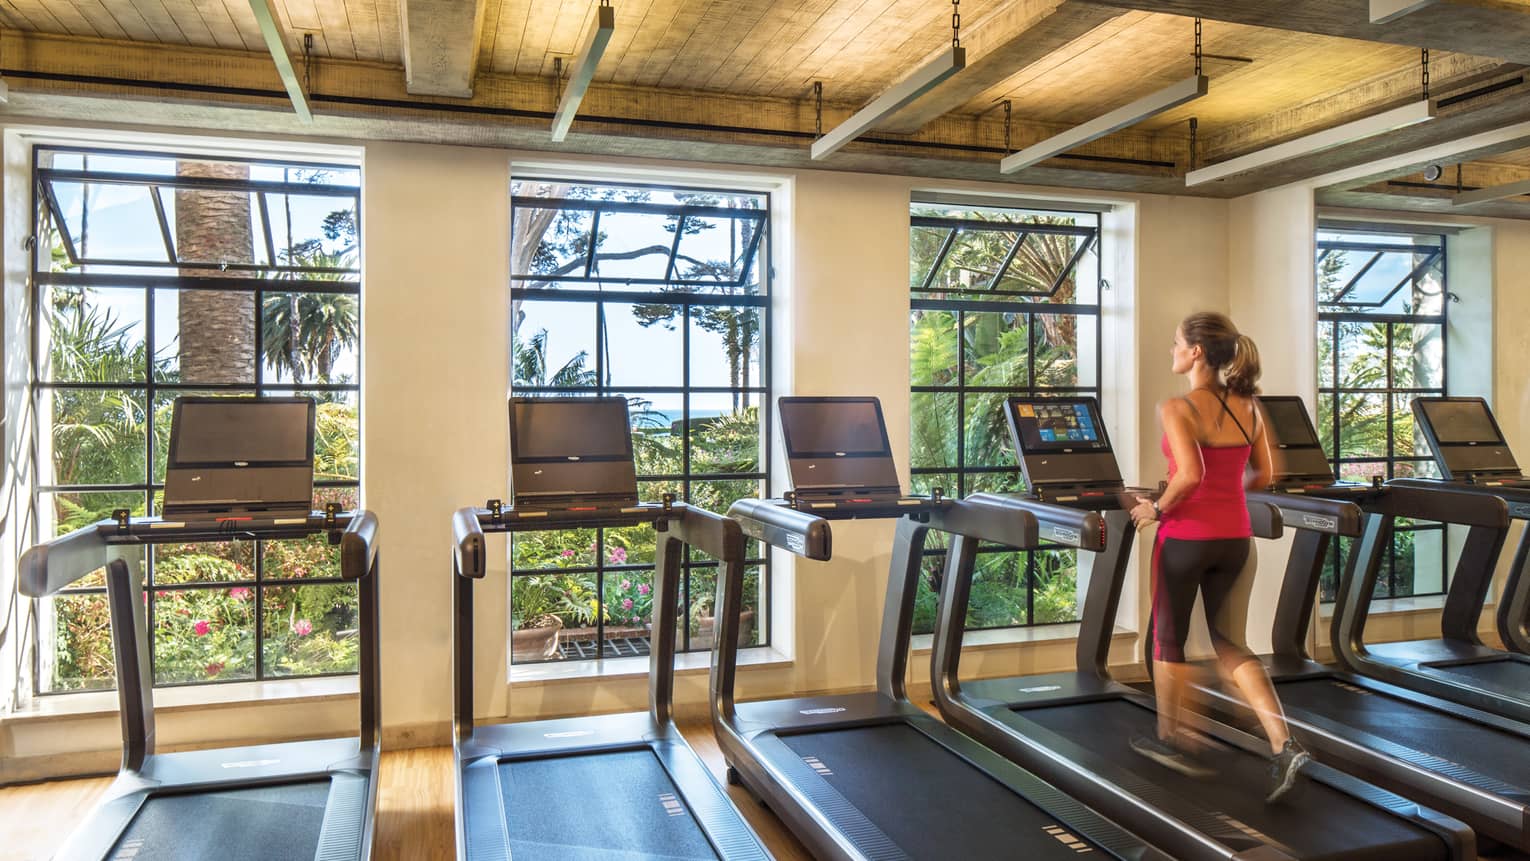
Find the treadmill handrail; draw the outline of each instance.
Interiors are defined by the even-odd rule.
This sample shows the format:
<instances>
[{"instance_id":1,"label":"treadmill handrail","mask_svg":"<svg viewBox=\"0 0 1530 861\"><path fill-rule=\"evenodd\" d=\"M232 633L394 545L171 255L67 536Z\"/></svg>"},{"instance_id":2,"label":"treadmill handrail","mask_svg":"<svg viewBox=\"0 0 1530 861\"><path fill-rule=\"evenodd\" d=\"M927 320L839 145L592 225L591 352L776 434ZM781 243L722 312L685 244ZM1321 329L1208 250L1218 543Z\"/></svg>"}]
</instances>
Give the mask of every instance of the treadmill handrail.
<instances>
[{"instance_id":1,"label":"treadmill handrail","mask_svg":"<svg viewBox=\"0 0 1530 861\"><path fill-rule=\"evenodd\" d=\"M1457 525L1507 528L1511 520L1507 504L1488 488L1468 490L1473 485L1462 485L1440 479L1398 478L1387 481L1383 486L1391 491L1367 506L1368 512L1444 522Z\"/></svg>"},{"instance_id":2,"label":"treadmill handrail","mask_svg":"<svg viewBox=\"0 0 1530 861\"><path fill-rule=\"evenodd\" d=\"M780 499L745 498L736 501L730 506L727 517L737 520L745 535L812 560L827 561L832 557L832 531L826 518L793 508Z\"/></svg>"},{"instance_id":3,"label":"treadmill handrail","mask_svg":"<svg viewBox=\"0 0 1530 861\"><path fill-rule=\"evenodd\" d=\"M62 536L35 544L24 552L20 563L19 590L25 597L40 598L52 595L106 565L108 546L103 533L98 527L113 523L109 519L84 527Z\"/></svg>"},{"instance_id":4,"label":"treadmill handrail","mask_svg":"<svg viewBox=\"0 0 1530 861\"><path fill-rule=\"evenodd\" d=\"M1277 539L1282 537L1284 532L1284 520L1280 510L1276 505L1253 499L1246 498L1246 507L1250 520L1252 536L1265 539Z\"/></svg>"},{"instance_id":5,"label":"treadmill handrail","mask_svg":"<svg viewBox=\"0 0 1530 861\"><path fill-rule=\"evenodd\" d=\"M357 581L367 576L376 561L378 520L370 511L361 509L341 513L331 520L324 514L314 511L307 518L227 525L213 521L167 521L161 518L134 517L122 522L107 518L58 537L36 543L22 554L18 589L24 596L38 598L50 596L106 565L111 545L155 545L193 541L210 543L245 540L300 538L323 533L339 537L342 579Z\"/></svg>"},{"instance_id":6,"label":"treadmill handrail","mask_svg":"<svg viewBox=\"0 0 1530 861\"><path fill-rule=\"evenodd\" d=\"M357 580L367 576L372 570L378 554L378 520L374 514L368 510L362 510L353 515L351 521L342 534L340 542L341 554L341 576L347 580Z\"/></svg>"},{"instance_id":7,"label":"treadmill handrail","mask_svg":"<svg viewBox=\"0 0 1530 861\"><path fill-rule=\"evenodd\" d=\"M1312 530L1349 537L1357 537L1362 530L1363 512L1360 506L1351 501L1273 491L1246 491L1246 497L1250 503L1259 503L1274 506L1282 512L1282 524L1298 530ZM1286 516L1286 512L1301 514L1315 515L1320 518L1327 518L1330 522Z\"/></svg>"},{"instance_id":8,"label":"treadmill handrail","mask_svg":"<svg viewBox=\"0 0 1530 861\"><path fill-rule=\"evenodd\" d=\"M962 523L962 531L970 537L1010 546L1021 546L1021 542L1029 540L1033 543L1045 541L1091 551L1098 551L1104 548L1106 539L1102 518L1097 511L1055 505L1026 495L991 493L984 492L967 496L962 501L964 506L971 506L976 512L992 507L1008 514L1024 514L1034 522L1034 531L1030 536L1018 535L1000 538L968 531L968 526L975 527L982 525L974 519L969 523Z\"/></svg>"},{"instance_id":9,"label":"treadmill handrail","mask_svg":"<svg viewBox=\"0 0 1530 861\"><path fill-rule=\"evenodd\" d=\"M463 578L480 579L486 575L485 535L479 520L479 508L469 506L457 510L453 516L454 551L456 563L456 573Z\"/></svg>"}]
</instances>

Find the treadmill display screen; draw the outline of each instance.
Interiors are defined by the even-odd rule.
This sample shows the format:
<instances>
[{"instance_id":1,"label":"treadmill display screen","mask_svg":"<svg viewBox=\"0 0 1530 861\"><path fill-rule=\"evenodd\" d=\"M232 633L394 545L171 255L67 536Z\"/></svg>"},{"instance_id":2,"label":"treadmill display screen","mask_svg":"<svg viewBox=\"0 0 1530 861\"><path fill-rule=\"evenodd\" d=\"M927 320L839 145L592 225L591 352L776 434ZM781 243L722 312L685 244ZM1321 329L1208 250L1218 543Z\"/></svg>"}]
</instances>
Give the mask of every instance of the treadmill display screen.
<instances>
[{"instance_id":1,"label":"treadmill display screen","mask_svg":"<svg viewBox=\"0 0 1530 861\"><path fill-rule=\"evenodd\" d=\"M1435 437L1441 444L1503 444L1503 440L1484 404L1476 400L1442 400L1423 402L1423 409L1434 431Z\"/></svg>"},{"instance_id":2,"label":"treadmill display screen","mask_svg":"<svg viewBox=\"0 0 1530 861\"><path fill-rule=\"evenodd\" d=\"M516 398L511 400L511 426L512 458L517 461L630 460L632 455L627 402L623 397L608 398Z\"/></svg>"},{"instance_id":3,"label":"treadmill display screen","mask_svg":"<svg viewBox=\"0 0 1530 861\"><path fill-rule=\"evenodd\" d=\"M1010 404L1023 451L1104 450L1110 448L1102 431L1101 423L1092 402L1087 400L1027 400L1011 399Z\"/></svg>"},{"instance_id":4,"label":"treadmill display screen","mask_svg":"<svg viewBox=\"0 0 1530 861\"><path fill-rule=\"evenodd\" d=\"M306 465L311 463L313 452L314 401L305 398L272 400L246 398L179 399L175 405L169 466L175 468L190 466L275 465Z\"/></svg>"},{"instance_id":5,"label":"treadmill display screen","mask_svg":"<svg viewBox=\"0 0 1530 861\"><path fill-rule=\"evenodd\" d=\"M779 403L783 431L789 456L794 458L831 457L890 457L890 447L878 401L872 398L797 399L784 397Z\"/></svg>"},{"instance_id":6,"label":"treadmill display screen","mask_svg":"<svg viewBox=\"0 0 1530 861\"><path fill-rule=\"evenodd\" d=\"M1281 398L1270 398L1259 401L1269 421L1268 426L1275 443L1282 448L1311 447L1320 447L1320 443L1310 423L1305 409L1300 400Z\"/></svg>"}]
</instances>

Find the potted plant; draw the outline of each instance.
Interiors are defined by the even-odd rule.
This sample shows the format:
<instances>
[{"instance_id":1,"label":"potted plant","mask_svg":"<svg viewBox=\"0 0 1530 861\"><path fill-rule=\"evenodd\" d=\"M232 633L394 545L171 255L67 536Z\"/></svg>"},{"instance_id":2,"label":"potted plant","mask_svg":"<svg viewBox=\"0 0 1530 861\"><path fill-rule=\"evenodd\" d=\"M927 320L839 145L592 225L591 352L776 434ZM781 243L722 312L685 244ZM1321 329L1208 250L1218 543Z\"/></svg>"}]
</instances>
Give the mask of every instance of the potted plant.
<instances>
[{"instance_id":1,"label":"potted plant","mask_svg":"<svg viewBox=\"0 0 1530 861\"><path fill-rule=\"evenodd\" d=\"M713 612L714 596L710 594L693 597L691 612L691 648L696 649L710 649L714 642L716 622ZM737 641L739 647L748 647L754 644L754 611L746 606L740 613Z\"/></svg>"},{"instance_id":2,"label":"potted plant","mask_svg":"<svg viewBox=\"0 0 1530 861\"><path fill-rule=\"evenodd\" d=\"M558 575L530 575L513 577L511 602L513 630L511 636L512 653L524 659L543 660L555 657L558 653L558 635L563 627L563 620L556 612L564 602L566 591Z\"/></svg>"}]
</instances>

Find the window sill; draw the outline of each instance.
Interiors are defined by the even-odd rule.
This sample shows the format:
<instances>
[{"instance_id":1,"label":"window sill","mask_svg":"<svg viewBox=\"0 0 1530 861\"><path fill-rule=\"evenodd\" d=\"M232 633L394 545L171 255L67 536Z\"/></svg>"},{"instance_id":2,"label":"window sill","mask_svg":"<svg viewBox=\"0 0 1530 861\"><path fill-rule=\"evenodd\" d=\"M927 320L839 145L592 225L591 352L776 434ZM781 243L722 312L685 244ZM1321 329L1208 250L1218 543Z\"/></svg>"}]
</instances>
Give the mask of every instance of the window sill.
<instances>
[{"instance_id":1,"label":"window sill","mask_svg":"<svg viewBox=\"0 0 1530 861\"><path fill-rule=\"evenodd\" d=\"M163 713L237 707L266 703L288 704L355 697L359 692L359 679L355 676L289 680L274 680L158 689L153 694L156 711ZM119 707L116 691L95 691L34 697L29 704L3 717L3 722L22 722L76 718L91 718L117 714Z\"/></svg>"},{"instance_id":2,"label":"window sill","mask_svg":"<svg viewBox=\"0 0 1530 861\"><path fill-rule=\"evenodd\" d=\"M1372 604L1371 616L1380 616L1427 613L1442 610L1446 601L1446 595L1429 595L1431 596L1374 600ZM1320 617L1325 620L1332 618L1336 605L1332 603L1320 604ZM1485 603L1485 609L1496 608L1496 602Z\"/></svg>"},{"instance_id":3,"label":"window sill","mask_svg":"<svg viewBox=\"0 0 1530 861\"><path fill-rule=\"evenodd\" d=\"M562 683L596 679L603 680L617 680L646 678L649 671L649 658L645 657L613 658L512 666L509 682L512 686ZM788 656L771 647L757 647L741 650L738 662L739 668L777 668L791 666L792 662ZM677 654L675 666L676 675L694 675L710 672L710 652Z\"/></svg>"},{"instance_id":4,"label":"window sill","mask_svg":"<svg viewBox=\"0 0 1530 861\"><path fill-rule=\"evenodd\" d=\"M968 632L963 639L963 652L988 649L998 649L1027 644L1076 642L1081 626L1078 622L1034 627L1010 628ZM929 654L933 649L933 634L919 634L912 637L912 651L916 654ZM1111 635L1113 640L1135 638L1136 632L1116 625Z\"/></svg>"}]
</instances>

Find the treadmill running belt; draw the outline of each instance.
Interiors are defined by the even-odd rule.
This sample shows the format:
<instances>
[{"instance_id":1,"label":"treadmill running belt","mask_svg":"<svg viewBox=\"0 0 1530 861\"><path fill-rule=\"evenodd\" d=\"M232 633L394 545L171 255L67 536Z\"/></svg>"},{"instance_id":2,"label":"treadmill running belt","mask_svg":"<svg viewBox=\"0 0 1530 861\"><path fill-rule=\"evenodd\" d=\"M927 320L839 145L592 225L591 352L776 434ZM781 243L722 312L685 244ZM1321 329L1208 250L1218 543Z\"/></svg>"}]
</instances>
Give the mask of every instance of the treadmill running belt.
<instances>
[{"instance_id":1,"label":"treadmill running belt","mask_svg":"<svg viewBox=\"0 0 1530 861\"><path fill-rule=\"evenodd\" d=\"M1072 859L1096 848L1067 832L1054 836L1058 826L1067 827L921 732L902 723L778 736L780 740L807 763L911 858L917 859L980 858Z\"/></svg>"},{"instance_id":2,"label":"treadmill running belt","mask_svg":"<svg viewBox=\"0 0 1530 861\"><path fill-rule=\"evenodd\" d=\"M1290 708L1309 711L1364 732L1450 761L1477 773L1518 787L1530 787L1530 775L1523 765L1530 752L1530 740L1431 708L1418 706L1384 693L1346 685L1336 680L1319 678L1277 682L1280 699Z\"/></svg>"},{"instance_id":3,"label":"treadmill running belt","mask_svg":"<svg viewBox=\"0 0 1530 861\"><path fill-rule=\"evenodd\" d=\"M107 859L217 859L221 861L243 861L312 858L317 850L331 781L325 780L288 784L149 797L111 851Z\"/></svg>"},{"instance_id":4,"label":"treadmill running belt","mask_svg":"<svg viewBox=\"0 0 1530 861\"><path fill-rule=\"evenodd\" d=\"M1157 785L1164 797L1151 799L1160 804L1171 799L1206 810L1241 831L1286 849L1287 853L1310 861L1329 859L1352 861L1400 861L1404 859L1444 859L1449 857L1445 843L1433 834L1318 782L1309 780L1277 805L1264 802L1268 779L1266 759L1223 745L1205 755L1205 761L1220 773L1205 780L1191 779L1133 752L1128 743L1134 735L1156 732L1156 715L1151 709L1120 699L1017 710L1019 714L1082 746L1144 780Z\"/></svg>"},{"instance_id":5,"label":"treadmill running belt","mask_svg":"<svg viewBox=\"0 0 1530 861\"><path fill-rule=\"evenodd\" d=\"M512 856L543 861L617 861L623 859L714 861L717 857L657 757L647 748L504 762L499 767Z\"/></svg>"},{"instance_id":6,"label":"treadmill running belt","mask_svg":"<svg viewBox=\"0 0 1530 861\"><path fill-rule=\"evenodd\" d=\"M1425 665L1444 674L1464 677L1467 683L1512 697L1530 699L1530 662L1509 657L1501 659L1468 663L1432 663Z\"/></svg>"}]
</instances>

